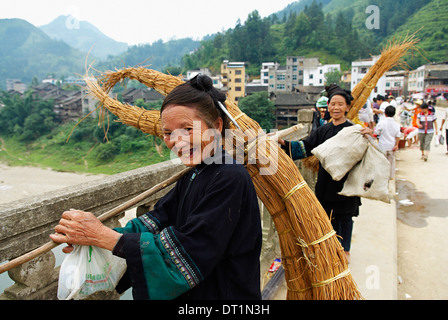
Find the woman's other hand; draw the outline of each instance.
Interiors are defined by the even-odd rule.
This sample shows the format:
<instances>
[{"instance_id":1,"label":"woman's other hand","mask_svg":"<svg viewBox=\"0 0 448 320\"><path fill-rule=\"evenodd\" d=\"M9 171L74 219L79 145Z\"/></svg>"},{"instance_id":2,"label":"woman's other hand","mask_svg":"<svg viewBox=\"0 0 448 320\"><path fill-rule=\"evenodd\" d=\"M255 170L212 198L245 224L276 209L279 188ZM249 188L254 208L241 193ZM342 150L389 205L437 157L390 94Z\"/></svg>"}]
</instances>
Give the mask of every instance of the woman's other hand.
<instances>
[{"instance_id":1,"label":"woman's other hand","mask_svg":"<svg viewBox=\"0 0 448 320\"><path fill-rule=\"evenodd\" d=\"M360 131L363 136L367 138L367 136L373 136L373 131L372 129L368 127L365 127L360 130L362 131Z\"/></svg>"}]
</instances>

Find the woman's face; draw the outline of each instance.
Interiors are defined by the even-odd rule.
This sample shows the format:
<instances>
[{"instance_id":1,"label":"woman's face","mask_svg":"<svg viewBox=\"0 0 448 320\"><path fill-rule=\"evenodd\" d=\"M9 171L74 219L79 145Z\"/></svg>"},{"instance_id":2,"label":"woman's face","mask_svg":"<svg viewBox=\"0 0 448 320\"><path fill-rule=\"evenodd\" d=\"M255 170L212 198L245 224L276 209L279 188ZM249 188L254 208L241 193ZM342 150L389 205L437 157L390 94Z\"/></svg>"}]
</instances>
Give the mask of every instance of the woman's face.
<instances>
[{"instance_id":1,"label":"woman's face","mask_svg":"<svg viewBox=\"0 0 448 320\"><path fill-rule=\"evenodd\" d=\"M161 118L162 130L164 137L164 141L168 148L178 156L185 166L192 167L198 165L205 159L213 155L216 147L215 140L216 135L221 135L222 127L222 119L218 118L213 124L214 128L210 128L203 119L200 114L195 108L178 105L169 105L162 111Z\"/></svg>"},{"instance_id":2,"label":"woman's face","mask_svg":"<svg viewBox=\"0 0 448 320\"><path fill-rule=\"evenodd\" d=\"M333 121L342 120L344 120L346 116L346 112L348 112L349 106L348 106L344 97L340 95L336 95L331 98L331 99L328 106L328 110Z\"/></svg>"}]
</instances>

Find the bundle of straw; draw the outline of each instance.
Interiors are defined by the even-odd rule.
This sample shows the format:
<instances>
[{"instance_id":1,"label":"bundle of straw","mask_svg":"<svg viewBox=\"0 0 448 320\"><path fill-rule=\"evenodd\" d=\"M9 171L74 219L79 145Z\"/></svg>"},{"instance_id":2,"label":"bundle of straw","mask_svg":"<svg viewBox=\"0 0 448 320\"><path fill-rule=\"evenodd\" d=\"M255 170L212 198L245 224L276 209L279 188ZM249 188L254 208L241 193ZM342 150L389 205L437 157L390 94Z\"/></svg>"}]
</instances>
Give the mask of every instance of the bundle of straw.
<instances>
[{"instance_id":1,"label":"bundle of straw","mask_svg":"<svg viewBox=\"0 0 448 320\"><path fill-rule=\"evenodd\" d=\"M412 49L415 49L415 45L420 41L416 36L416 33L411 35L407 35L402 39L392 39L381 52L381 56L369 70L367 74L363 78L354 88L352 91L353 100L349 111L347 115L347 118L354 121L359 121L358 117L358 113L364 105L375 87L378 81L385 73L393 68L404 64L401 59Z\"/></svg>"},{"instance_id":2,"label":"bundle of straw","mask_svg":"<svg viewBox=\"0 0 448 320\"><path fill-rule=\"evenodd\" d=\"M347 267L347 263L343 249L336 237L326 213L312 192L303 179L298 169L290 158L275 144L267 143L265 154L257 157L255 164L247 164L247 168L250 173L258 195L272 215L279 235L288 289L288 299L361 299L362 297ZM113 85L121 81L120 77L132 74L132 78L166 94L175 87L179 80L174 77L160 74L152 70L147 72L141 68L135 70L129 69L106 74L103 80L106 90L110 90ZM244 134L248 133L245 142L252 143L259 139L260 125L240 111L236 104L231 101L226 101L229 113L236 119ZM138 122L141 129L142 116L138 121L134 106L123 105L119 106L123 110L117 111L117 101L110 107L111 101L104 97L105 93L98 96L99 100L111 111L117 115L127 113L126 118L123 122L134 126ZM259 171L269 166L273 153L278 157L278 168L266 175L260 175ZM165 81L159 88L157 82L162 77L173 77ZM148 128L156 128L159 124L149 124ZM88 82L89 88L95 86ZM98 91L91 91L96 96ZM159 130L153 129L154 135Z\"/></svg>"},{"instance_id":3,"label":"bundle of straw","mask_svg":"<svg viewBox=\"0 0 448 320\"><path fill-rule=\"evenodd\" d=\"M391 40L382 51L380 57L370 69L360 82L353 88L352 92L353 100L346 118L355 123L363 125L359 119L358 114L361 108L364 106L372 91L376 86L380 78L388 71L393 68L404 64L401 59L411 50L416 50L415 46L420 40L415 37L417 32L411 35L407 35L402 39L399 38ZM307 158L302 161L305 167L312 169L314 171L318 171L319 165L317 158L314 155Z\"/></svg>"}]
</instances>

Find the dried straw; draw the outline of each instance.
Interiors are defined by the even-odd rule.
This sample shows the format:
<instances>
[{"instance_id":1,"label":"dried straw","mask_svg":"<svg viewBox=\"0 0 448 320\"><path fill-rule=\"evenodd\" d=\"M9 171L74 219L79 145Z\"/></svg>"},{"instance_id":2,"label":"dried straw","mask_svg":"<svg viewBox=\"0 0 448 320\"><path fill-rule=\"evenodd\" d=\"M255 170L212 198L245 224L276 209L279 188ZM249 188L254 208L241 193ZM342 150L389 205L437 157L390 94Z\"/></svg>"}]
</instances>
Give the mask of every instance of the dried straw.
<instances>
[{"instance_id":1,"label":"dried straw","mask_svg":"<svg viewBox=\"0 0 448 320\"><path fill-rule=\"evenodd\" d=\"M418 31L411 35L407 34L403 39L399 38L393 38L383 49L380 57L363 78L354 88L352 91L352 95L354 99L352 102L351 107L347 115L347 118L354 121L359 121L358 116L359 110L363 107L379 79L388 71L397 66L403 66L404 62L401 60L411 49L416 50L415 46L420 40L415 36Z\"/></svg>"},{"instance_id":2,"label":"dried straw","mask_svg":"<svg viewBox=\"0 0 448 320\"><path fill-rule=\"evenodd\" d=\"M397 66L402 66L405 64L401 59L411 50L418 50L415 46L420 40L416 38L416 34L419 30L411 35L406 35L403 39L399 38L395 38L389 42L383 50L380 57L370 69L360 82L356 85L352 91L353 100L351 104L349 112L347 114L347 119L348 119L355 123L363 125L363 124L358 117L359 110L364 106L372 91L376 86L380 78L389 70ZM319 163L316 157L314 155L307 158L302 161L305 167L309 168L316 172L319 168Z\"/></svg>"},{"instance_id":3,"label":"dried straw","mask_svg":"<svg viewBox=\"0 0 448 320\"><path fill-rule=\"evenodd\" d=\"M272 215L279 236L288 290L287 299L363 299L348 270L347 263L343 249L335 235L328 217L312 191L306 184L297 168L291 159L276 144L266 143L265 148L266 152L256 153L256 163L247 163L247 169L251 175L259 197ZM176 86L181 83L180 79L142 68L130 68L123 70L106 74L102 82L107 90L120 81L122 77L131 77L151 87L164 94L168 93ZM90 85L88 86L93 88L92 92L102 103L109 110L121 118L122 122L134 126L139 123L138 127L152 128L153 135L158 132L159 123L142 124L142 121L156 121L155 118L148 118L140 117L141 109L136 111L135 107L124 105L106 98L107 94L100 94L101 88ZM243 139L247 148L260 138L258 134L261 129L258 123L240 111L234 102L226 101L227 108L247 136L243 137L236 136L235 140ZM266 175L260 175L260 169L268 169L278 157L278 168ZM249 160L246 153L245 161Z\"/></svg>"}]
</instances>

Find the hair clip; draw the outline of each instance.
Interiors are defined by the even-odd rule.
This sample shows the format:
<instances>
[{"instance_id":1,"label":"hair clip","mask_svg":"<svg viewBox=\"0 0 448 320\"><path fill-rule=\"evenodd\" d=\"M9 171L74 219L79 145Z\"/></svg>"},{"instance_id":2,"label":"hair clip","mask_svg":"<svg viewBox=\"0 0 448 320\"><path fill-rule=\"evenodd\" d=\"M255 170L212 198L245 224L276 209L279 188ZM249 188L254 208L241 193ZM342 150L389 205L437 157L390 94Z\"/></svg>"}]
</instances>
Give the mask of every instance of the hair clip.
<instances>
[{"instance_id":1,"label":"hair clip","mask_svg":"<svg viewBox=\"0 0 448 320\"><path fill-rule=\"evenodd\" d=\"M232 117L224 105L219 101L218 100L218 104L221 109L229 118L234 124L238 129L242 130L239 126L235 119Z\"/></svg>"}]
</instances>

